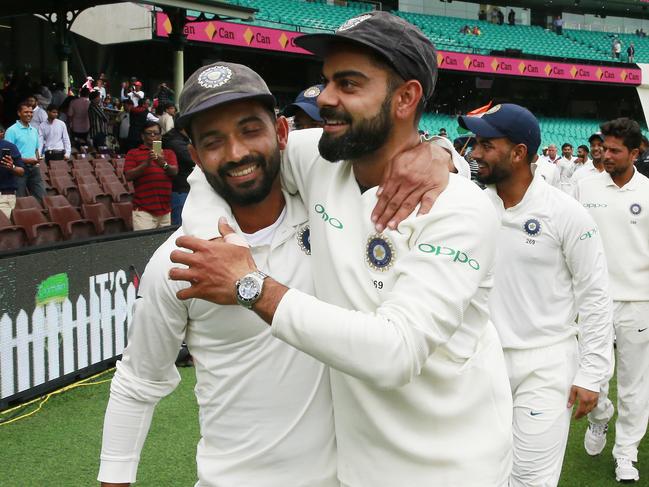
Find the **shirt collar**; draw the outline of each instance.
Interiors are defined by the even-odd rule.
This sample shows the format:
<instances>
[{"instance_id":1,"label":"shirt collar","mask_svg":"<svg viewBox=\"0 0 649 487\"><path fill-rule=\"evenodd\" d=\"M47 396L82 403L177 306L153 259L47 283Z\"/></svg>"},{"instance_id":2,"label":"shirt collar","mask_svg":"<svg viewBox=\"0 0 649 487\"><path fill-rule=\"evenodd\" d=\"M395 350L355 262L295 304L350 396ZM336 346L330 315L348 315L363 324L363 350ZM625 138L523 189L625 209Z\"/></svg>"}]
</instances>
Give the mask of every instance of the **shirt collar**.
<instances>
[{"instance_id":1,"label":"shirt collar","mask_svg":"<svg viewBox=\"0 0 649 487\"><path fill-rule=\"evenodd\" d=\"M637 170L634 165L633 170L633 175L631 179L622 187L618 187L616 183L612 179L610 175L607 171L603 171L605 174L604 178L606 182L606 186L613 186L621 191L632 191L636 190L640 178Z\"/></svg>"}]
</instances>

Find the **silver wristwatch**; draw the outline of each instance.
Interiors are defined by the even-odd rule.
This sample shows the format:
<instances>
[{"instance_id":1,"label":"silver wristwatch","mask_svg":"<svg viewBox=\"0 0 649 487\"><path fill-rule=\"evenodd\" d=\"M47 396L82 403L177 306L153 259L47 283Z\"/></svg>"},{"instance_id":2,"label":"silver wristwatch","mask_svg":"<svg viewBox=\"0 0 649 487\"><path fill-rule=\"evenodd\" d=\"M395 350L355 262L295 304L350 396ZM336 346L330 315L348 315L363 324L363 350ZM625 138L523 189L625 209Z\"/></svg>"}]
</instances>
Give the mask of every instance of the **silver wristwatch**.
<instances>
[{"instance_id":1,"label":"silver wristwatch","mask_svg":"<svg viewBox=\"0 0 649 487\"><path fill-rule=\"evenodd\" d=\"M261 296L264 280L269 276L259 271L255 271L246 275L236 282L236 297L239 304L249 309L251 309Z\"/></svg>"}]
</instances>

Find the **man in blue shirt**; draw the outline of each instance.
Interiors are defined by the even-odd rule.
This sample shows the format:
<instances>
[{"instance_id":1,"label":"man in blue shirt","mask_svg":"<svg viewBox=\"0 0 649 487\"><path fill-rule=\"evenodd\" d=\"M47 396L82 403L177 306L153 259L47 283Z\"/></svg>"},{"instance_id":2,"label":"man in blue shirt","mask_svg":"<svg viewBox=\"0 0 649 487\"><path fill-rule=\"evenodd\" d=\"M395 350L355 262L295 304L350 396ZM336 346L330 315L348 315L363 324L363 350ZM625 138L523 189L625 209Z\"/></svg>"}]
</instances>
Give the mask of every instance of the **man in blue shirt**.
<instances>
[{"instance_id":1,"label":"man in blue shirt","mask_svg":"<svg viewBox=\"0 0 649 487\"><path fill-rule=\"evenodd\" d=\"M0 140L0 209L9 219L16 202L17 179L24 174L24 165L17 147L12 143L5 140Z\"/></svg>"},{"instance_id":2,"label":"man in blue shirt","mask_svg":"<svg viewBox=\"0 0 649 487\"><path fill-rule=\"evenodd\" d=\"M18 183L16 192L17 196L26 196L29 188L29 193L41 201L45 195L45 188L39 168L39 139L38 130L32 127L30 124L33 114L33 109L28 102L23 102L18 105L18 114L19 120L6 131L5 139L17 146L25 168L24 176L18 178Z\"/></svg>"}]
</instances>

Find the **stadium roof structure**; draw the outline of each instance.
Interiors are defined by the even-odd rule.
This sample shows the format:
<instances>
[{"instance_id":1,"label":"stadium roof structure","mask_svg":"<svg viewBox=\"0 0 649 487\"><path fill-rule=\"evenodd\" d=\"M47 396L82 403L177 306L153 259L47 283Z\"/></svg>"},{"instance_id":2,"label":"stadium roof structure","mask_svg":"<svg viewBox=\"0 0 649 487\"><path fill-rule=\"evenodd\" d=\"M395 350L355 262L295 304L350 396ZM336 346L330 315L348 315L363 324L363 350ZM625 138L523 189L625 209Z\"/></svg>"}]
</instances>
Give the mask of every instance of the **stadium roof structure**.
<instances>
[{"instance_id":1,"label":"stadium roof structure","mask_svg":"<svg viewBox=\"0 0 649 487\"><path fill-rule=\"evenodd\" d=\"M503 6L509 6L534 9L556 10L558 12L568 12L580 14L594 14L606 16L613 16L639 18L649 17L649 0L492 0L489 4Z\"/></svg>"},{"instance_id":2,"label":"stadium roof structure","mask_svg":"<svg viewBox=\"0 0 649 487\"><path fill-rule=\"evenodd\" d=\"M0 12L0 17L34 14L46 14L59 11L75 11L101 5L121 3L125 0L21 0L8 3L3 6ZM227 18L243 20L253 20L257 9L230 4L224 1L212 0L139 0L138 3L161 7L186 9L187 10L196 10L204 13L217 15L222 18Z\"/></svg>"}]
</instances>

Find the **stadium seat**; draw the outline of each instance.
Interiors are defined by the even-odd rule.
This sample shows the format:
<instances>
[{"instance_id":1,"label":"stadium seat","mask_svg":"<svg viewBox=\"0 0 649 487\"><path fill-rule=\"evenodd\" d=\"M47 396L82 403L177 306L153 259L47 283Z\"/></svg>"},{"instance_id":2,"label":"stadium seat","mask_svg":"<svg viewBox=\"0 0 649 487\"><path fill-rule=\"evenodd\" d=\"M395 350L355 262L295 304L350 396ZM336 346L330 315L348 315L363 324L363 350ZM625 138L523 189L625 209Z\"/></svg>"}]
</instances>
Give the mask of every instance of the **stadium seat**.
<instances>
[{"instance_id":1,"label":"stadium seat","mask_svg":"<svg viewBox=\"0 0 649 487\"><path fill-rule=\"evenodd\" d=\"M83 217L92 221L98 234L112 234L126 232L129 230L128 225L122 217L116 217L112 215L105 205L100 203L90 204L84 204L82 206Z\"/></svg>"},{"instance_id":2,"label":"stadium seat","mask_svg":"<svg viewBox=\"0 0 649 487\"><path fill-rule=\"evenodd\" d=\"M21 209L15 208L12 214L13 220L16 225L22 226L25 230L29 240L32 245L38 245L48 243L63 241L63 232L59 224L54 222L48 221L45 217L42 212L34 208Z\"/></svg>"},{"instance_id":3,"label":"stadium seat","mask_svg":"<svg viewBox=\"0 0 649 487\"><path fill-rule=\"evenodd\" d=\"M107 174L105 175L99 176L100 181L103 188L106 193L110 194L115 202L132 201L132 193L129 192L119 180L115 174Z\"/></svg>"},{"instance_id":4,"label":"stadium seat","mask_svg":"<svg viewBox=\"0 0 649 487\"><path fill-rule=\"evenodd\" d=\"M13 224L1 210L0 213L0 251L20 249L28 245L29 241L25 229L21 226Z\"/></svg>"},{"instance_id":5,"label":"stadium seat","mask_svg":"<svg viewBox=\"0 0 649 487\"><path fill-rule=\"evenodd\" d=\"M91 184L98 185L98 182L95 176L91 173L78 173L74 175L78 185L80 186L83 184L88 185L86 184Z\"/></svg>"},{"instance_id":6,"label":"stadium seat","mask_svg":"<svg viewBox=\"0 0 649 487\"><path fill-rule=\"evenodd\" d=\"M66 197L73 206L80 206L81 202L81 197L77 186L69 174L60 174L62 173L55 174L51 173L51 184L58 192Z\"/></svg>"},{"instance_id":7,"label":"stadium seat","mask_svg":"<svg viewBox=\"0 0 649 487\"><path fill-rule=\"evenodd\" d=\"M69 173L70 171L70 166L66 160L50 160L49 163L49 172L65 172Z\"/></svg>"},{"instance_id":8,"label":"stadium seat","mask_svg":"<svg viewBox=\"0 0 649 487\"><path fill-rule=\"evenodd\" d=\"M35 208L44 213L48 212L34 196L25 196L16 198L16 203L15 207L19 209Z\"/></svg>"},{"instance_id":9,"label":"stadium seat","mask_svg":"<svg viewBox=\"0 0 649 487\"><path fill-rule=\"evenodd\" d=\"M45 196L43 201L46 209L49 213L53 207L57 207L72 206L68 199L62 195L54 195L50 196Z\"/></svg>"},{"instance_id":10,"label":"stadium seat","mask_svg":"<svg viewBox=\"0 0 649 487\"><path fill-rule=\"evenodd\" d=\"M94 169L90 162L81 158L80 160L74 160L72 163L72 172L89 173L93 174Z\"/></svg>"},{"instance_id":11,"label":"stadium seat","mask_svg":"<svg viewBox=\"0 0 649 487\"><path fill-rule=\"evenodd\" d=\"M67 240L71 240L95 236L98 234L92 221L82 218L78 211L71 206L64 206L60 207L50 207L50 216L52 220L60 225L63 230L64 235Z\"/></svg>"},{"instance_id":12,"label":"stadium seat","mask_svg":"<svg viewBox=\"0 0 649 487\"><path fill-rule=\"evenodd\" d=\"M100 203L107 207L110 211L113 199L110 195L103 191L99 185L96 183L87 183L79 184L79 189L81 197L83 203L90 204Z\"/></svg>"},{"instance_id":13,"label":"stadium seat","mask_svg":"<svg viewBox=\"0 0 649 487\"><path fill-rule=\"evenodd\" d=\"M116 202L112 204L113 209L113 213L117 216L121 217L126 223L130 231L133 228L132 219L133 206L131 202Z\"/></svg>"}]
</instances>

